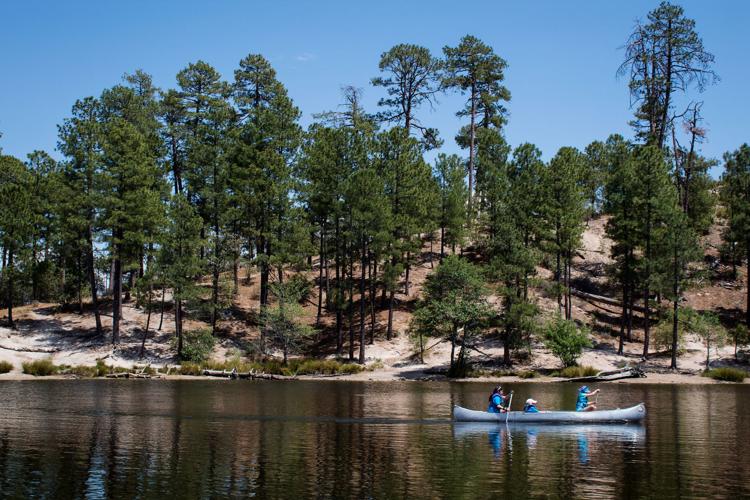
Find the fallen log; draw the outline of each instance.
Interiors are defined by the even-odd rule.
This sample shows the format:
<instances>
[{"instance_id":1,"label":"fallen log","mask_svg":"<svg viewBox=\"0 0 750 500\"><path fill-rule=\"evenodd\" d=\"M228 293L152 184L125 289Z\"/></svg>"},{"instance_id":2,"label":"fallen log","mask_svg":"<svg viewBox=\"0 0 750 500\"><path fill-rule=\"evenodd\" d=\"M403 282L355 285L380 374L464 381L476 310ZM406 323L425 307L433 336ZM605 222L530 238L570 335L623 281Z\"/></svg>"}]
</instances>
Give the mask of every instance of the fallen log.
<instances>
[{"instance_id":1,"label":"fallen log","mask_svg":"<svg viewBox=\"0 0 750 500\"><path fill-rule=\"evenodd\" d=\"M251 379L274 380L292 380L298 378L294 376L289 376L269 374L252 371L246 372L239 372L235 369L231 370L214 370L204 369L202 373L205 376L219 377L235 379Z\"/></svg>"},{"instance_id":2,"label":"fallen log","mask_svg":"<svg viewBox=\"0 0 750 500\"><path fill-rule=\"evenodd\" d=\"M12 346L8 346L0 344L0 349L9 350L17 352L25 352L42 353L46 353L50 354L58 352L62 349L58 348L32 348L34 347L24 348Z\"/></svg>"},{"instance_id":3,"label":"fallen log","mask_svg":"<svg viewBox=\"0 0 750 500\"><path fill-rule=\"evenodd\" d=\"M611 381L629 378L645 378L646 374L639 368L627 367L625 368L616 370L599 372L597 375L591 376L578 377L567 379L564 381L573 382L580 382Z\"/></svg>"},{"instance_id":4,"label":"fallen log","mask_svg":"<svg viewBox=\"0 0 750 500\"><path fill-rule=\"evenodd\" d=\"M576 296L584 299L590 301L600 302L622 308L622 304L620 300L614 298L592 294L575 289L571 287L571 293ZM645 312L645 307L633 304L633 310L641 313Z\"/></svg>"}]
</instances>

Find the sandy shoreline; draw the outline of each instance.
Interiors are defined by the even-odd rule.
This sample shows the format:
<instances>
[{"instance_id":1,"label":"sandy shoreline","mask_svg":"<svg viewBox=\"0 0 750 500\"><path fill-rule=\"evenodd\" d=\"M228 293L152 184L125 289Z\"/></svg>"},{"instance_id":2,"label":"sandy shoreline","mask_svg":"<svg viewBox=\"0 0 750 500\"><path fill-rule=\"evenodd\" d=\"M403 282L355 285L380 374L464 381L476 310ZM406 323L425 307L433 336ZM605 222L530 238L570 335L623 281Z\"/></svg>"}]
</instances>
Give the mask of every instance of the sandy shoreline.
<instances>
[{"instance_id":1,"label":"sandy shoreline","mask_svg":"<svg viewBox=\"0 0 750 500\"><path fill-rule=\"evenodd\" d=\"M377 382L381 383L398 382L430 382L483 383L487 384L506 383L528 383L532 384L555 383L568 383L569 379L543 376L529 379L513 376L491 377L478 377L455 379L450 379L444 376L424 373L422 377L414 376L414 371L410 372L409 377L405 377L392 370L385 369L381 370L341 376L305 375L290 379L272 381L279 383L299 381ZM228 378L204 376L182 375L156 375L148 379L132 379L96 377L83 377L72 375L35 376L16 372L0 374L0 381L61 380L86 380L127 381L159 380L200 381L233 382ZM692 374L670 373L651 373L643 378L633 378L602 382L586 382L590 384L657 384L690 385L735 384L738 383L718 381L710 378ZM750 377L741 383L750 385Z\"/></svg>"}]
</instances>

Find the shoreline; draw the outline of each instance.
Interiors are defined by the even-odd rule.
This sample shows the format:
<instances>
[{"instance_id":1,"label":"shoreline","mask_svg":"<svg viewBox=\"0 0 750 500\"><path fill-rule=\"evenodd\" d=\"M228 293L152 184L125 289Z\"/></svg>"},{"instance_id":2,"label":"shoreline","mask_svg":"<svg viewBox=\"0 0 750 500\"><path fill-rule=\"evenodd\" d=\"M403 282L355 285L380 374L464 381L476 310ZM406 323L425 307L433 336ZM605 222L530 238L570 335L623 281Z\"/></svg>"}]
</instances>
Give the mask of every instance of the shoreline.
<instances>
[{"instance_id":1,"label":"shoreline","mask_svg":"<svg viewBox=\"0 0 750 500\"><path fill-rule=\"evenodd\" d=\"M391 373L381 373L375 372L364 372L352 375L302 375L294 378L275 380L262 380L269 382L322 381L349 382L367 382L384 383L407 382L468 383L480 384L513 383L543 384L548 383L581 383L569 379L543 376L525 379L517 376L481 377L450 379L446 376L425 374L421 377L410 376L406 377ZM737 385L750 384L750 377L742 382L733 382L721 381L695 374L647 373L646 377L640 378L630 378L611 381L599 381L585 382L592 385L607 384L664 385ZM37 376L14 372L0 374L0 383L7 381L15 382L22 381L49 380L99 380L120 381L124 380L185 381L196 381L207 380L219 382L236 381L227 377L202 376L190 375L156 375L149 378L129 378L85 377L74 375L59 375Z\"/></svg>"}]
</instances>

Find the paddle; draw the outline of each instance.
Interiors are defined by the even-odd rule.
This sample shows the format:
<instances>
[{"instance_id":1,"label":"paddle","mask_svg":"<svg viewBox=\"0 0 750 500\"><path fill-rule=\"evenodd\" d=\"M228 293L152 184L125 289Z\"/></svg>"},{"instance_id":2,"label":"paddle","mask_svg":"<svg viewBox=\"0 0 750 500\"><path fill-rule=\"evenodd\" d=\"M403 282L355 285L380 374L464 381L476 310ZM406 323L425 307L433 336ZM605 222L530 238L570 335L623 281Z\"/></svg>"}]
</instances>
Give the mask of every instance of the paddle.
<instances>
[{"instance_id":1,"label":"paddle","mask_svg":"<svg viewBox=\"0 0 750 500\"><path fill-rule=\"evenodd\" d=\"M508 405L506 409L506 424L507 424L511 406L512 402L513 395L513 391L511 391Z\"/></svg>"}]
</instances>

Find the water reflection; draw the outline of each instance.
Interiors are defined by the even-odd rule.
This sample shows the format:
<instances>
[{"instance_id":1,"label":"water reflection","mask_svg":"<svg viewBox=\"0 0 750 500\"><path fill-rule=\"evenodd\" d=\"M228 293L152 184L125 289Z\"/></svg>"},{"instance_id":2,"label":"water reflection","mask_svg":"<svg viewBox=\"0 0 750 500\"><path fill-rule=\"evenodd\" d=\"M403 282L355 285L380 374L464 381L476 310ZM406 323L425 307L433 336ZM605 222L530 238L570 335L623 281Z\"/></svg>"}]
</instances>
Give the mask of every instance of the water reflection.
<instances>
[{"instance_id":1,"label":"water reflection","mask_svg":"<svg viewBox=\"0 0 750 500\"><path fill-rule=\"evenodd\" d=\"M512 443L513 439L525 444L529 451L535 450L541 436L544 447L550 447L550 441L573 440L577 443L579 462L584 464L589 462L590 458L589 447L600 448L605 448L610 444L630 445L635 449L643 446L645 442L646 431L642 425L636 424L563 425L557 424L537 424L526 423L505 424L474 422L458 422L453 425L453 435L455 439L474 439L485 435L496 459L503 455L503 442Z\"/></svg>"},{"instance_id":2,"label":"water reflection","mask_svg":"<svg viewBox=\"0 0 750 500\"><path fill-rule=\"evenodd\" d=\"M667 386L608 386L599 401L610 408L645 401L650 413L644 425L599 424L591 426L534 424L451 423L450 413L453 403L474 408L486 400L485 387L479 384L302 382L298 383L118 381L37 381L0 383L0 498L193 498L257 496L263 498L468 498L502 496L509 498L552 497L576 498L692 497L703 491L719 496L750 497L749 462L737 459L750 436L750 386L673 387ZM563 408L573 403L574 388L559 384L515 384L517 396L533 391L537 398Z\"/></svg>"}]
</instances>

